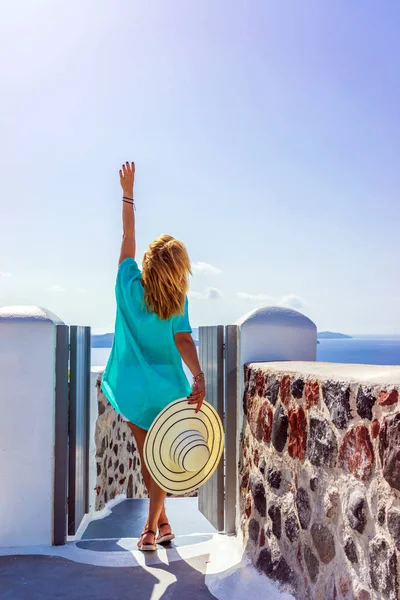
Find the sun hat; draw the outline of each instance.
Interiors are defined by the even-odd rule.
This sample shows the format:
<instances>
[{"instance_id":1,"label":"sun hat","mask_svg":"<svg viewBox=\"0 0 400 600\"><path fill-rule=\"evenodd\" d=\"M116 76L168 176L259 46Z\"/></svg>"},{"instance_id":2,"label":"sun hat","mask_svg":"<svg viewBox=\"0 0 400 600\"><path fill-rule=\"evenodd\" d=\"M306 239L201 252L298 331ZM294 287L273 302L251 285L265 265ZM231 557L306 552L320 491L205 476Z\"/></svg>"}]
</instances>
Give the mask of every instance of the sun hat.
<instances>
[{"instance_id":1,"label":"sun hat","mask_svg":"<svg viewBox=\"0 0 400 600\"><path fill-rule=\"evenodd\" d=\"M216 410L208 403L204 401L200 410L196 413L196 405L188 405L188 398L182 398L170 403L156 418L149 429L145 439L143 452L146 465L152 478L164 491L176 495L186 493L198 488L208 480L216 469L221 458L224 445L224 434L222 422Z\"/></svg>"}]
</instances>

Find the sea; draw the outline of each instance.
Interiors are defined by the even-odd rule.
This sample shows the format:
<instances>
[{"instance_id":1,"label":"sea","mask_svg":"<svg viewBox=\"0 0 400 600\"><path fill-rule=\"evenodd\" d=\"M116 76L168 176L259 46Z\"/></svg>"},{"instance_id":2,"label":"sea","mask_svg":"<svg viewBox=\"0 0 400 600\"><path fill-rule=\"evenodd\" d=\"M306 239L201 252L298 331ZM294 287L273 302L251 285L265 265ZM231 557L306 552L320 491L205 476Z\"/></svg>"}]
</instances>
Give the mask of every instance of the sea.
<instances>
[{"instance_id":1,"label":"sea","mask_svg":"<svg viewBox=\"0 0 400 600\"><path fill-rule=\"evenodd\" d=\"M400 335L392 336L365 336L367 335L341 339L320 339L317 348L317 361L339 363L365 364L378 365L400 365ZM109 348L92 348L91 353L91 362L92 366L105 366L107 362L111 349ZM188 376L189 374L185 368Z\"/></svg>"}]
</instances>

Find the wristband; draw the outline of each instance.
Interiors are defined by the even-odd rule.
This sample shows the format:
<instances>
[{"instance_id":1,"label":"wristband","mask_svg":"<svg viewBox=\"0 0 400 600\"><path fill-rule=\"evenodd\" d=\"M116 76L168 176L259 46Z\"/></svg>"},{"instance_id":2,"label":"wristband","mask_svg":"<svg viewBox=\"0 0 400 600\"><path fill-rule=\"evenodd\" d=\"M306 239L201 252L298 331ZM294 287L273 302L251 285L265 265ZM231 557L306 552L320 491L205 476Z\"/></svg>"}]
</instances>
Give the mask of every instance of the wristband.
<instances>
[{"instance_id":1,"label":"wristband","mask_svg":"<svg viewBox=\"0 0 400 600\"><path fill-rule=\"evenodd\" d=\"M136 207L133 199L127 197L123 197L122 200L125 203L127 203L133 206L134 210L136 210Z\"/></svg>"},{"instance_id":2,"label":"wristband","mask_svg":"<svg viewBox=\"0 0 400 600\"><path fill-rule=\"evenodd\" d=\"M204 378L204 373L205 372L201 371L195 376L193 376L193 381L194 383L198 381L199 379Z\"/></svg>"}]
</instances>

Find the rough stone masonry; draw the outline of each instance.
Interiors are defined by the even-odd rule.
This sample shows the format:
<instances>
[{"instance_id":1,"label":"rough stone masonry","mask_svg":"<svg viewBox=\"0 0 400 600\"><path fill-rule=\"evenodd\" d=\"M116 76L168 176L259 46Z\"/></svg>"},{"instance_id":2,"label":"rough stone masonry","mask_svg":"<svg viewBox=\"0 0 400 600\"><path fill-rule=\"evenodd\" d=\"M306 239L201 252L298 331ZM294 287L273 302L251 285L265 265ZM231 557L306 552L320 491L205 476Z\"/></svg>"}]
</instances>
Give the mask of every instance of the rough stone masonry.
<instances>
[{"instance_id":1,"label":"rough stone masonry","mask_svg":"<svg viewBox=\"0 0 400 600\"><path fill-rule=\"evenodd\" d=\"M335 365L327 365L326 374L310 374L310 362L290 372L290 363L282 363L274 370L269 363L256 363L245 367L245 385L243 401L244 422L241 437L240 470L240 509L241 527L247 551L258 569L290 591L299 600L379 600L397 600L400 596L399 580L400 534L400 419L399 386L335 378Z\"/></svg>"},{"instance_id":2,"label":"rough stone masonry","mask_svg":"<svg viewBox=\"0 0 400 600\"><path fill-rule=\"evenodd\" d=\"M148 497L141 473L139 454L132 433L127 425L115 411L100 389L101 381L101 375L97 378L98 396L98 413L95 432L97 475L96 488L96 498L95 509L100 510L111 500L121 494L126 494L127 498L139 498Z\"/></svg>"}]
</instances>

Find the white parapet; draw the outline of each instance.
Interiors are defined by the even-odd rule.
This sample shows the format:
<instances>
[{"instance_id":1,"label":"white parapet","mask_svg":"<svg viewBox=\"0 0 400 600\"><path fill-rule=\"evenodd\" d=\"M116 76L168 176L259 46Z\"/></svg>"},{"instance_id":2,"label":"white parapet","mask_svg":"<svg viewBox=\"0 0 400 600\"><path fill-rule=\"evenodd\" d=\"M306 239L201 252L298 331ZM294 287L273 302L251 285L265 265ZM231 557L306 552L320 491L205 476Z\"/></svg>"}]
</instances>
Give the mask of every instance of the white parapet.
<instances>
[{"instance_id":1,"label":"white parapet","mask_svg":"<svg viewBox=\"0 0 400 600\"><path fill-rule=\"evenodd\" d=\"M257 309L245 315L234 324L240 326L240 360L241 364L253 362L282 361L316 361L317 329L315 324L306 316L290 308L272 306Z\"/></svg>"},{"instance_id":2,"label":"white parapet","mask_svg":"<svg viewBox=\"0 0 400 600\"><path fill-rule=\"evenodd\" d=\"M244 374L243 365L258 362L287 361L315 361L317 348L317 327L308 317L290 308L271 306L257 309L243 316L235 323L239 328L237 365L238 369L237 396L237 431L241 434L243 426L243 410ZM240 538L241 532L239 521L239 510L236 509L236 530ZM237 435L236 456L241 456L240 435ZM236 507L239 507L239 486L237 486L236 499Z\"/></svg>"},{"instance_id":3,"label":"white parapet","mask_svg":"<svg viewBox=\"0 0 400 600\"><path fill-rule=\"evenodd\" d=\"M0 547L52 544L53 528L53 500L55 425L55 367L56 325L63 324L61 320L49 311L35 306L21 307L0 307L0 376L2 400L0 426Z\"/></svg>"}]
</instances>

